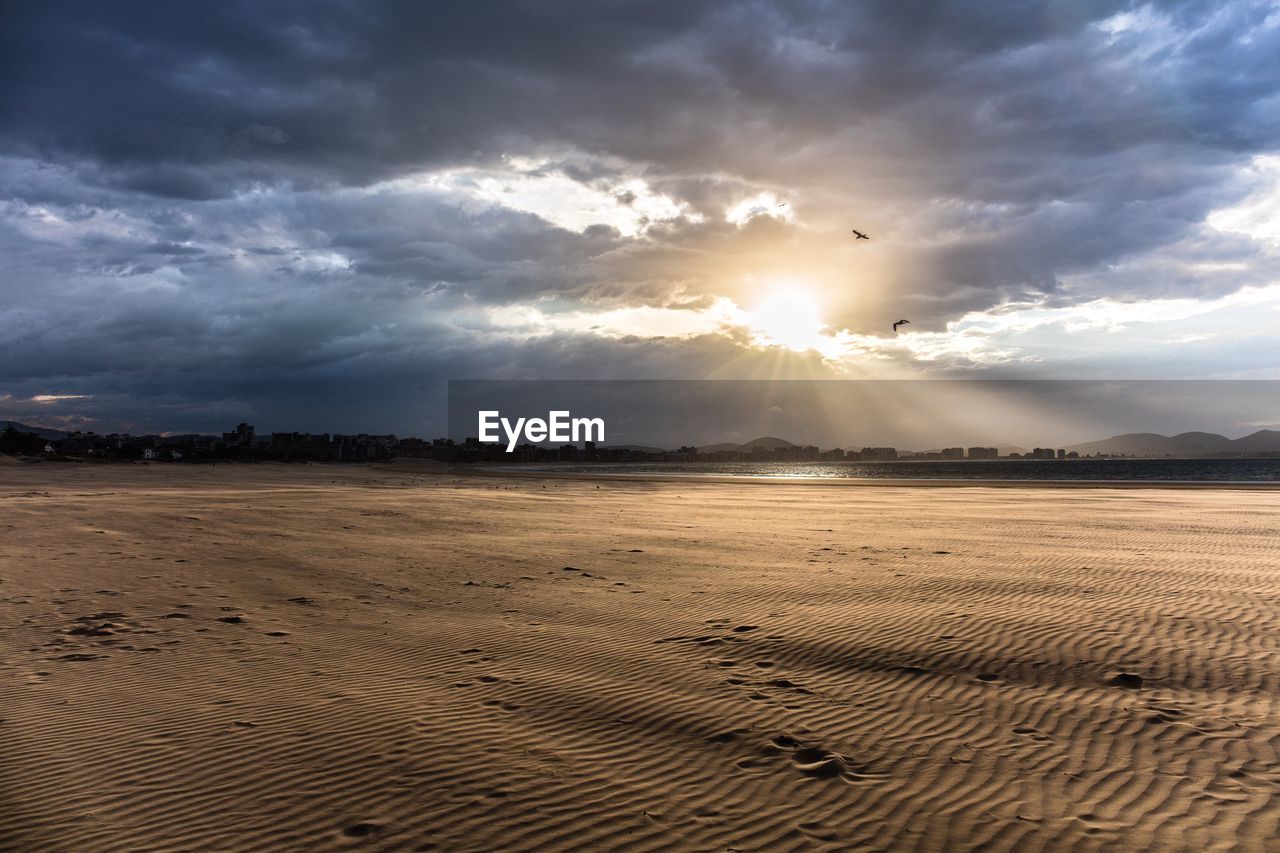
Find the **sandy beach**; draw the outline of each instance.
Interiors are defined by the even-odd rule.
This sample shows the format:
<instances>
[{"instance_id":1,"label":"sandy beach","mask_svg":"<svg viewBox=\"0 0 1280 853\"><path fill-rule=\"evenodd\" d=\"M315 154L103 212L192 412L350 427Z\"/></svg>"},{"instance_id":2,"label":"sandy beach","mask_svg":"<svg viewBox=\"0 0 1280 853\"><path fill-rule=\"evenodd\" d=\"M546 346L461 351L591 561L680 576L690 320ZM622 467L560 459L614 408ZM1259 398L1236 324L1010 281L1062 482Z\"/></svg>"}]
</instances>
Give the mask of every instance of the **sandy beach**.
<instances>
[{"instance_id":1,"label":"sandy beach","mask_svg":"<svg viewBox=\"0 0 1280 853\"><path fill-rule=\"evenodd\" d=\"M0 610L4 630L0 709L0 848L19 850L397 849L856 850L1280 850L1280 505L1275 491L1237 489L829 486L453 476L407 466L236 466L0 464Z\"/></svg>"}]
</instances>

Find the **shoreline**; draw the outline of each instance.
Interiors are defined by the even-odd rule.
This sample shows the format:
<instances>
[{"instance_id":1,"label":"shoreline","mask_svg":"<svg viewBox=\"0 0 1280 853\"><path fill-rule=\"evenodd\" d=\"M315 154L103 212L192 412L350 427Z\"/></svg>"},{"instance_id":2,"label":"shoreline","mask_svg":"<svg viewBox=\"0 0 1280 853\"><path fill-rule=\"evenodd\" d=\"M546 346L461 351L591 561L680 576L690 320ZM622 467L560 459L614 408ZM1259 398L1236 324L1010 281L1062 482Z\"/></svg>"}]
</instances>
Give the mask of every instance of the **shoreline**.
<instances>
[{"instance_id":1,"label":"shoreline","mask_svg":"<svg viewBox=\"0 0 1280 853\"><path fill-rule=\"evenodd\" d=\"M352 463L287 463L271 460L256 462L227 461L217 465L181 465L147 462L111 462L77 463L64 460L31 461L2 457L0 468L11 473L22 471L39 479L39 471L120 472L129 470L163 472L167 477L174 473L207 473L235 470L286 471L326 476L339 471L352 476L356 471L472 478L569 481L622 484L742 485L746 486L783 485L815 487L974 488L1002 488L1063 489L1280 491L1280 481L1085 479L944 478L909 477L881 478L824 477L645 472L525 470L474 465L463 465L404 458L380 462Z\"/></svg>"},{"instance_id":2,"label":"shoreline","mask_svg":"<svg viewBox=\"0 0 1280 853\"><path fill-rule=\"evenodd\" d=\"M451 467L448 473L463 476L503 478L650 483L722 484L764 485L773 484L815 486L953 488L1005 488L1018 487L1041 488L1126 489L1193 489L1271 491L1280 490L1280 483L1237 481L1089 480L942 478L835 478L708 474L694 473L683 474L588 472L521 471L485 469L459 469Z\"/></svg>"}]
</instances>

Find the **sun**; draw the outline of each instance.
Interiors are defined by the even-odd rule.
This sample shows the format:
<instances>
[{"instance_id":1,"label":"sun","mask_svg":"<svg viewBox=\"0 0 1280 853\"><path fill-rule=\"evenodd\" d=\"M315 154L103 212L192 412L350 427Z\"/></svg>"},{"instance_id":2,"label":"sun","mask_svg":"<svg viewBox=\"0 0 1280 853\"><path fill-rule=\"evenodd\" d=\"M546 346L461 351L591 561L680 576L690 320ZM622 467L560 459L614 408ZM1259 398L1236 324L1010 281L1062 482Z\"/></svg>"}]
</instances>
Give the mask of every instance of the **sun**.
<instances>
[{"instance_id":1,"label":"sun","mask_svg":"<svg viewBox=\"0 0 1280 853\"><path fill-rule=\"evenodd\" d=\"M817 349L825 342L824 327L817 302L802 290L779 290L771 293L750 311L751 322L756 331L769 342L797 351Z\"/></svg>"}]
</instances>

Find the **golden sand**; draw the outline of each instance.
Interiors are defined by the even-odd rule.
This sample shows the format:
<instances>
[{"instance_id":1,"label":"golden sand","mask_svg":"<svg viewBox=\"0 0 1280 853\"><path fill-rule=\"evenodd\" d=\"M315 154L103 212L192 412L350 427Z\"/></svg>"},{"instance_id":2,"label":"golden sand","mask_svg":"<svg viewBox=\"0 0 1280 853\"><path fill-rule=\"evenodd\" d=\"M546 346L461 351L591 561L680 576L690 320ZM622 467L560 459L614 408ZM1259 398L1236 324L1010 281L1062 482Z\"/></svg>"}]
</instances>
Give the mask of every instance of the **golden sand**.
<instances>
[{"instance_id":1,"label":"golden sand","mask_svg":"<svg viewBox=\"0 0 1280 853\"><path fill-rule=\"evenodd\" d=\"M814 485L461 478L396 467L40 465L0 466L0 604L4 644L0 691L0 848L39 850L309 849L356 846L386 849L887 850L1259 850L1280 848L1280 494L1230 489L838 488Z\"/></svg>"}]
</instances>

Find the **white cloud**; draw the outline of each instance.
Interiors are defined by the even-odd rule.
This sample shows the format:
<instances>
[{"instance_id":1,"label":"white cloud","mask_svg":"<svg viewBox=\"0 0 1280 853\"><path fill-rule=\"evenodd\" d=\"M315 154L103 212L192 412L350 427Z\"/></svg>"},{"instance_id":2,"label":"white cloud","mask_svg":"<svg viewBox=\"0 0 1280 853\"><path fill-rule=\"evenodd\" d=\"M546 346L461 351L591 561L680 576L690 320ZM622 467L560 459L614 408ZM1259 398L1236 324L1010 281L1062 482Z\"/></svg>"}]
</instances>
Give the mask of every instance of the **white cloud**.
<instances>
[{"instance_id":1,"label":"white cloud","mask_svg":"<svg viewBox=\"0 0 1280 853\"><path fill-rule=\"evenodd\" d=\"M1254 185L1254 191L1238 204L1212 212L1207 219L1209 225L1221 231L1247 234L1251 238L1280 247L1280 154L1255 157L1249 167L1244 170L1244 178Z\"/></svg>"},{"instance_id":2,"label":"white cloud","mask_svg":"<svg viewBox=\"0 0 1280 853\"><path fill-rule=\"evenodd\" d=\"M741 200L727 209L725 213L726 221L739 226L745 225L749 220L757 216L769 216L782 221L789 222L794 221L794 213L789 203L784 202L773 193L765 191Z\"/></svg>"},{"instance_id":3,"label":"white cloud","mask_svg":"<svg viewBox=\"0 0 1280 853\"><path fill-rule=\"evenodd\" d=\"M1280 283L1264 287L1248 287L1211 301L1188 298L1120 302L1105 298L1063 307L1018 303L983 312L972 312L947 325L945 332L906 333L897 343L916 360L926 362L962 356L976 366L993 366L1015 362L1038 363L1070 369L1089 369L1116 375L1146 372L1162 355L1169 364L1194 364L1203 357L1202 370L1216 374L1213 354L1219 349L1234 351L1234 359L1251 352L1275 362L1250 364L1251 371L1280 371L1280 353L1273 353L1272 330L1277 319L1260 312L1280 312ZM875 342L862 339L862 346L876 348Z\"/></svg>"},{"instance_id":4,"label":"white cloud","mask_svg":"<svg viewBox=\"0 0 1280 853\"><path fill-rule=\"evenodd\" d=\"M526 304L491 308L484 312L484 319L493 326L511 333L534 337L562 333L592 334L610 338L633 336L653 338L660 337L692 337L746 324L746 314L728 298L718 298L709 306L702 308L629 307L596 312L588 310L550 311Z\"/></svg>"},{"instance_id":5,"label":"white cloud","mask_svg":"<svg viewBox=\"0 0 1280 853\"><path fill-rule=\"evenodd\" d=\"M500 207L533 214L557 226L579 233L594 225L611 226L627 237L638 237L654 224L684 217L694 221L700 218L687 204L655 191L640 177L601 179L588 184L570 177L548 161L512 157L506 160L507 169L481 168L462 168L426 173L377 184L371 191L430 192L454 198L465 204Z\"/></svg>"}]
</instances>

